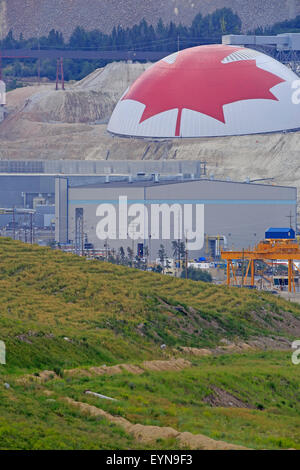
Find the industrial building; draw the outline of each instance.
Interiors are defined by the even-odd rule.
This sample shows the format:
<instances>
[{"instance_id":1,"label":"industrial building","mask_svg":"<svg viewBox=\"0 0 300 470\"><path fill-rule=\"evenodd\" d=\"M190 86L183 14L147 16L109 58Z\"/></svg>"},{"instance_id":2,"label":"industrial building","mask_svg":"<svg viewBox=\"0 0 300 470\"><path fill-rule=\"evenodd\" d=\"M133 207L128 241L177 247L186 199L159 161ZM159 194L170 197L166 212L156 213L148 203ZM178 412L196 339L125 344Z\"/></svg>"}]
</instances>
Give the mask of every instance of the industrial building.
<instances>
[{"instance_id":1,"label":"industrial building","mask_svg":"<svg viewBox=\"0 0 300 470\"><path fill-rule=\"evenodd\" d=\"M188 177L198 178L206 175L206 163L199 161L102 161L62 160L28 161L0 160L0 207L30 208L35 209L37 205L49 206L48 215L53 214L53 206L55 202L55 177L60 176L66 176L72 186L81 186L85 184L93 184L105 182L109 177L111 181L124 180L145 174L160 175L164 178L184 178ZM9 217L4 215L0 219L0 228L8 223ZM47 215L45 206L42 214Z\"/></svg>"},{"instance_id":2,"label":"industrial building","mask_svg":"<svg viewBox=\"0 0 300 470\"><path fill-rule=\"evenodd\" d=\"M190 259L208 254L218 258L221 249L240 249L255 244L262 239L268 226L285 226L288 221L287 216L296 217L297 192L296 188L257 184L216 181L205 178L180 180L175 178L167 180L154 176L142 175L125 181L112 181L108 179L102 183L73 186L68 178L56 178L56 241L61 245L71 245L79 254L84 244L89 244L95 251L108 250L118 250L121 246L125 249L130 248L136 254L142 254L146 246L151 261L156 259L161 243L166 249L168 256L173 256L172 241L186 241Z\"/></svg>"},{"instance_id":3,"label":"industrial building","mask_svg":"<svg viewBox=\"0 0 300 470\"><path fill-rule=\"evenodd\" d=\"M287 63L300 61L300 33L283 33L274 36L244 35L224 35L221 42L225 45L241 46L267 50L276 59Z\"/></svg>"},{"instance_id":4,"label":"industrial building","mask_svg":"<svg viewBox=\"0 0 300 470\"><path fill-rule=\"evenodd\" d=\"M162 59L144 72L123 95L115 108L108 125L108 131L116 135L154 138L195 137L217 137L266 133L300 129L300 108L297 97L298 77L293 71L278 61L260 51L239 46L214 44L216 45L200 46L182 50ZM285 37L276 39L284 44Z\"/></svg>"}]
</instances>

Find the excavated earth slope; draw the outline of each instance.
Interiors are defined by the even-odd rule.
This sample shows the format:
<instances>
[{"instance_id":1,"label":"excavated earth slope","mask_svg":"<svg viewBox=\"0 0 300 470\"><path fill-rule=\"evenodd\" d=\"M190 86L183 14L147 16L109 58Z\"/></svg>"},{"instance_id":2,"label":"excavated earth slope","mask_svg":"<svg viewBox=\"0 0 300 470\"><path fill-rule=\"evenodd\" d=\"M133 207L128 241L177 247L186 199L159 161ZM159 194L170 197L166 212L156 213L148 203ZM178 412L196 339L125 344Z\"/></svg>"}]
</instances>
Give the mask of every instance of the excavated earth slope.
<instances>
[{"instance_id":1,"label":"excavated earth slope","mask_svg":"<svg viewBox=\"0 0 300 470\"><path fill-rule=\"evenodd\" d=\"M113 63L102 69L98 69L80 82L73 85L67 85L67 90L55 92L53 84L40 86L31 86L8 93L7 100L8 117L0 125L0 159L61 159L114 160L131 159L135 160L154 159L202 160L207 161L208 173L217 178L229 178L240 181L248 179L272 178L269 183L297 186L300 190L300 132L219 138L186 139L172 139L161 141L114 137L107 133L106 124L115 105L126 89L150 64L135 64Z\"/></svg>"}]
</instances>

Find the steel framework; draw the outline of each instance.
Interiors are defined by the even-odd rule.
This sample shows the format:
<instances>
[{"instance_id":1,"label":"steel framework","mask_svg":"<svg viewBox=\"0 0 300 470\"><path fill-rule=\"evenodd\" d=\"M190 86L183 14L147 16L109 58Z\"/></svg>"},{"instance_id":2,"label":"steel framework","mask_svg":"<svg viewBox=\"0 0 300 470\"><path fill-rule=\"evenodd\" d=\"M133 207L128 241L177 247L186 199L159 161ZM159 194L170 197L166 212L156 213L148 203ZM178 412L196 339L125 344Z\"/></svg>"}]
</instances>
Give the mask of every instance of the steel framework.
<instances>
[{"instance_id":1,"label":"steel framework","mask_svg":"<svg viewBox=\"0 0 300 470\"><path fill-rule=\"evenodd\" d=\"M259 260L267 262L277 260L284 260L288 262L288 288L289 292L295 291L295 287L294 270L300 271L298 267L294 263L295 260L300 260L300 247L297 240L281 239L282 240L273 239L261 241L254 249L250 249L239 251L221 251L221 258L227 261L227 285L231 286L231 270L236 283L236 271L233 264L233 261L239 261L248 262L245 277L242 272L242 285L247 285L248 275L251 267L251 285L254 286L255 276L255 261Z\"/></svg>"},{"instance_id":2,"label":"steel framework","mask_svg":"<svg viewBox=\"0 0 300 470\"><path fill-rule=\"evenodd\" d=\"M33 232L33 217L36 212L34 209L30 209L10 208L0 208L0 215L12 215L13 223L13 238L15 241L16 237L16 215L29 215L30 217L30 243L33 244L33 237L34 239ZM25 236L27 239L27 234Z\"/></svg>"}]
</instances>

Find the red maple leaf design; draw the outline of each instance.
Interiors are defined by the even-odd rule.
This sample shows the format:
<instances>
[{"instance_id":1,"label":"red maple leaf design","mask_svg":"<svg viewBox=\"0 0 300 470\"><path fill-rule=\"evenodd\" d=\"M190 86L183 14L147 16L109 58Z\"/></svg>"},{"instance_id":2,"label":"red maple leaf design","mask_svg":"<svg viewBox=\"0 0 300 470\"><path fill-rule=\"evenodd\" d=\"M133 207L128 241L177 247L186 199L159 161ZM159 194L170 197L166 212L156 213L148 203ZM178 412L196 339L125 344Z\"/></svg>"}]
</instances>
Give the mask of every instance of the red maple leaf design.
<instances>
[{"instance_id":1,"label":"red maple leaf design","mask_svg":"<svg viewBox=\"0 0 300 470\"><path fill-rule=\"evenodd\" d=\"M162 60L147 70L132 86L122 100L133 100L143 103L145 107L140 123L159 113L173 109L178 109L175 137L180 135L180 130L182 110L187 109L196 111L212 117L225 124L223 105L243 100L258 99L278 100L270 91L270 89L285 81L276 75L257 67L255 59L244 60L222 63L223 59L233 53L245 49L238 47L234 47L219 45L213 45L187 49L179 52L174 63L168 63Z\"/></svg>"}]
</instances>

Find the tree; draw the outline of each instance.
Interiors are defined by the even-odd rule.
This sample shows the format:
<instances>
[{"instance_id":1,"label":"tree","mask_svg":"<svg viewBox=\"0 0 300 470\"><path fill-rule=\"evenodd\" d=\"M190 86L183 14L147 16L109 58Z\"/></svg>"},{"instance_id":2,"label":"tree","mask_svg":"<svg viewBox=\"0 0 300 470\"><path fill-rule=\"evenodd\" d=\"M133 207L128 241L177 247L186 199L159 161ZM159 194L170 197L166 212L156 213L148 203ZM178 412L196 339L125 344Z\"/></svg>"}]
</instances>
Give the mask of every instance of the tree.
<instances>
[{"instance_id":1,"label":"tree","mask_svg":"<svg viewBox=\"0 0 300 470\"><path fill-rule=\"evenodd\" d=\"M122 264L124 265L125 263L125 252L123 247L121 246L119 249L119 255L121 263Z\"/></svg>"},{"instance_id":2,"label":"tree","mask_svg":"<svg viewBox=\"0 0 300 470\"><path fill-rule=\"evenodd\" d=\"M166 273L169 273L170 272L171 264L169 259L167 258L166 257L165 262Z\"/></svg>"},{"instance_id":3,"label":"tree","mask_svg":"<svg viewBox=\"0 0 300 470\"><path fill-rule=\"evenodd\" d=\"M175 260L179 260L180 253L179 246L179 242L175 241L172 241L172 243L173 255Z\"/></svg>"},{"instance_id":4,"label":"tree","mask_svg":"<svg viewBox=\"0 0 300 470\"><path fill-rule=\"evenodd\" d=\"M48 33L47 44L48 46L57 47L61 47L64 45L64 41L62 33L53 29Z\"/></svg>"},{"instance_id":5,"label":"tree","mask_svg":"<svg viewBox=\"0 0 300 470\"><path fill-rule=\"evenodd\" d=\"M201 37L202 34L203 18L201 13L200 13L195 16L195 17L190 28L190 35L193 37Z\"/></svg>"},{"instance_id":6,"label":"tree","mask_svg":"<svg viewBox=\"0 0 300 470\"><path fill-rule=\"evenodd\" d=\"M12 30L10 30L7 35L6 37L2 42L2 47L7 49L16 48L18 47L18 41L17 41L14 39Z\"/></svg>"},{"instance_id":7,"label":"tree","mask_svg":"<svg viewBox=\"0 0 300 470\"><path fill-rule=\"evenodd\" d=\"M181 24L177 25L173 22L165 25L160 17L155 27L147 23L145 19L131 27L115 26L110 34L106 34L98 30L87 31L82 27L76 27L70 37L69 42L65 41L61 32L52 29L47 36L25 39L22 34L16 40L11 30L0 44L3 49L50 47L55 48L63 47L67 49L78 49L82 48L105 49L109 50L116 49L132 50L132 49L177 51L179 37L181 48L190 47L196 44L221 42L222 34L238 34L241 30L241 20L231 9L222 8L209 15L203 16L199 13L195 17L190 27L185 26ZM104 60L94 61L69 59L64 61L64 71L66 80L79 80L96 69L104 66L110 61ZM12 61L8 59L5 62L4 75L14 75L15 78L26 76L37 76L37 66L26 59L21 60L22 67L15 73L12 67ZM296 19L283 22L263 30L263 34L273 34L272 29L277 33L288 31L299 31L300 25L300 15ZM42 60L40 68L41 76L55 81L56 75L56 61ZM26 62L29 66L25 67Z\"/></svg>"},{"instance_id":8,"label":"tree","mask_svg":"<svg viewBox=\"0 0 300 470\"><path fill-rule=\"evenodd\" d=\"M76 27L70 38L69 42L69 46L74 49L87 46L88 39L87 38L88 33L86 33L85 29L81 27L77 26L79 27Z\"/></svg>"},{"instance_id":9,"label":"tree","mask_svg":"<svg viewBox=\"0 0 300 470\"><path fill-rule=\"evenodd\" d=\"M181 241L180 243L179 241L179 254L180 258L178 259L183 260L184 267L185 265L186 251L186 247L185 242Z\"/></svg>"},{"instance_id":10,"label":"tree","mask_svg":"<svg viewBox=\"0 0 300 470\"><path fill-rule=\"evenodd\" d=\"M160 274L160 272L161 274L163 270L162 266L158 265L154 267L153 266L152 271Z\"/></svg>"},{"instance_id":11,"label":"tree","mask_svg":"<svg viewBox=\"0 0 300 470\"><path fill-rule=\"evenodd\" d=\"M188 279L190 279L196 281L208 282L212 282L212 276L206 271L189 267L187 270L187 275ZM185 272L183 271L181 275L181 278L185 278Z\"/></svg>"},{"instance_id":12,"label":"tree","mask_svg":"<svg viewBox=\"0 0 300 470\"><path fill-rule=\"evenodd\" d=\"M165 26L162 20L162 18L159 18L158 22L155 29L156 35L159 38L157 39L162 39L167 37L167 31Z\"/></svg>"},{"instance_id":13,"label":"tree","mask_svg":"<svg viewBox=\"0 0 300 470\"><path fill-rule=\"evenodd\" d=\"M144 246L144 251L145 263L146 267L145 265L146 270L148 268L149 258L149 250L148 246Z\"/></svg>"},{"instance_id":14,"label":"tree","mask_svg":"<svg viewBox=\"0 0 300 470\"><path fill-rule=\"evenodd\" d=\"M132 268L133 264L134 254L133 250L129 247L127 247L127 251L129 262L129 264Z\"/></svg>"},{"instance_id":15,"label":"tree","mask_svg":"<svg viewBox=\"0 0 300 470\"><path fill-rule=\"evenodd\" d=\"M165 264L166 258L167 258L165 249L164 245L161 244L158 253L159 258L163 273L165 272Z\"/></svg>"}]
</instances>

